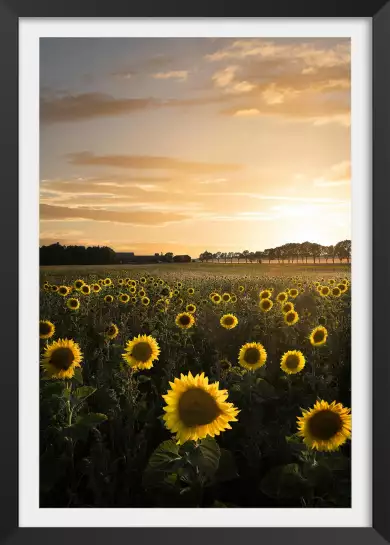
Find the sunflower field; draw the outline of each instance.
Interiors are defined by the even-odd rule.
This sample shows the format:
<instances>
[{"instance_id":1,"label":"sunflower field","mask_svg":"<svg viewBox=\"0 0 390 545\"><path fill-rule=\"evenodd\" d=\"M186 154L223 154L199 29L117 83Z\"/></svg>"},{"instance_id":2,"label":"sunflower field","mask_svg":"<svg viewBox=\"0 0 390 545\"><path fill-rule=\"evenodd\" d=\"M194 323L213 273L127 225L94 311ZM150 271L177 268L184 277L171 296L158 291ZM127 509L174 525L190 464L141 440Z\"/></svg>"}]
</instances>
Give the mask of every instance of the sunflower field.
<instances>
[{"instance_id":1,"label":"sunflower field","mask_svg":"<svg viewBox=\"0 0 390 545\"><path fill-rule=\"evenodd\" d=\"M40 506L47 507L349 507L351 500L350 462L351 456L351 283L348 269L335 271L334 276L300 272L294 276L242 275L235 268L223 275L189 268L175 269L165 266L90 272L77 276L72 272L41 271L40 321Z\"/></svg>"}]
</instances>

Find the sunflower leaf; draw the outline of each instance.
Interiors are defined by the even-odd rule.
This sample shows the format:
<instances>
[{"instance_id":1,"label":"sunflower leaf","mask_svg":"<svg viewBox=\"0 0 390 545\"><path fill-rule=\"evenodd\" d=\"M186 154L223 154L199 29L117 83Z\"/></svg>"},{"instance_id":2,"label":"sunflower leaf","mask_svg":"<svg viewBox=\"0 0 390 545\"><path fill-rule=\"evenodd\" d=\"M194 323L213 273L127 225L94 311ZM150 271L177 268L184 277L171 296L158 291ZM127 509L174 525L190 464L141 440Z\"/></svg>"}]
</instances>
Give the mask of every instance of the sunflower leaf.
<instances>
[{"instance_id":1,"label":"sunflower leaf","mask_svg":"<svg viewBox=\"0 0 390 545\"><path fill-rule=\"evenodd\" d=\"M74 376L73 377L75 381L82 385L83 383L83 378L81 368L76 368L74 372Z\"/></svg>"},{"instance_id":2,"label":"sunflower leaf","mask_svg":"<svg viewBox=\"0 0 390 545\"><path fill-rule=\"evenodd\" d=\"M198 466L200 472L209 478L212 478L217 471L221 454L220 449L214 438L210 437L207 437L199 442L195 451L191 454L190 459L192 464Z\"/></svg>"},{"instance_id":3,"label":"sunflower leaf","mask_svg":"<svg viewBox=\"0 0 390 545\"><path fill-rule=\"evenodd\" d=\"M91 386L83 386L76 389L73 394L75 398L79 399L77 400L82 400L96 392L97 389Z\"/></svg>"},{"instance_id":4,"label":"sunflower leaf","mask_svg":"<svg viewBox=\"0 0 390 545\"><path fill-rule=\"evenodd\" d=\"M298 464L291 463L284 466L275 467L268 472L262 480L260 484L261 491L266 495L272 498L298 498L303 496L309 485L308 481L301 474Z\"/></svg>"}]
</instances>

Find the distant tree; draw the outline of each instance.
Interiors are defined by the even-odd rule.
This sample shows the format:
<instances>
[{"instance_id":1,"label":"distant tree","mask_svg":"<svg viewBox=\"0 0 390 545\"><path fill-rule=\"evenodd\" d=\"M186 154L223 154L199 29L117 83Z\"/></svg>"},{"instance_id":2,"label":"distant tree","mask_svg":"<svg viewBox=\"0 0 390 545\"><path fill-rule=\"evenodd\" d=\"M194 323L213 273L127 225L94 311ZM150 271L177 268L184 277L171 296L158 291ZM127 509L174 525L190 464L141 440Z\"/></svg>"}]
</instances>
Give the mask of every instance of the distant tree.
<instances>
[{"instance_id":1,"label":"distant tree","mask_svg":"<svg viewBox=\"0 0 390 545\"><path fill-rule=\"evenodd\" d=\"M171 252L167 252L164 257L166 262L170 263L174 262L173 261L174 254Z\"/></svg>"}]
</instances>

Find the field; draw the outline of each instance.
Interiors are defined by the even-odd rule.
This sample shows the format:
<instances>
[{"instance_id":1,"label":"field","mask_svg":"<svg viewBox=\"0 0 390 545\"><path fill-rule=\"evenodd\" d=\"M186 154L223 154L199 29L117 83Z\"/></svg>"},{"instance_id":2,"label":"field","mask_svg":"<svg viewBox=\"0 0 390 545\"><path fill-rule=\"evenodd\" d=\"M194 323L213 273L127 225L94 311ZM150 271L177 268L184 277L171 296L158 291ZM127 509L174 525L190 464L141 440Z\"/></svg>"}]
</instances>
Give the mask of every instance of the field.
<instances>
[{"instance_id":1,"label":"field","mask_svg":"<svg viewBox=\"0 0 390 545\"><path fill-rule=\"evenodd\" d=\"M349 507L351 502L349 416L347 408L351 406L350 371L351 284L349 266L336 264L191 264L186 265L63 267L41 268L40 323L41 350L40 431L40 507ZM77 279L84 281L79 289L74 288ZM59 339L73 340L76 345Z\"/></svg>"}]
</instances>

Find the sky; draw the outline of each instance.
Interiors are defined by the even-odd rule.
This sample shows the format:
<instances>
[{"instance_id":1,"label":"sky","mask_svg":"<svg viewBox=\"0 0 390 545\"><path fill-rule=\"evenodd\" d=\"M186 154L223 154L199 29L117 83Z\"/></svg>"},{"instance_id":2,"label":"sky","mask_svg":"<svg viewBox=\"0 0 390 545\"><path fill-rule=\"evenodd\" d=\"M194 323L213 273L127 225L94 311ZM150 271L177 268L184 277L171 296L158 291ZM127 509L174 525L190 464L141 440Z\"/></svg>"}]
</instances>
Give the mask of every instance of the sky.
<instances>
[{"instance_id":1,"label":"sky","mask_svg":"<svg viewBox=\"0 0 390 545\"><path fill-rule=\"evenodd\" d=\"M200 252L257 251L291 242L309 241L329 245L351 237L350 192L350 39L243 38L42 38L40 45L40 243L107 245L117 251L150 254L158 252L198 256Z\"/></svg>"}]
</instances>

